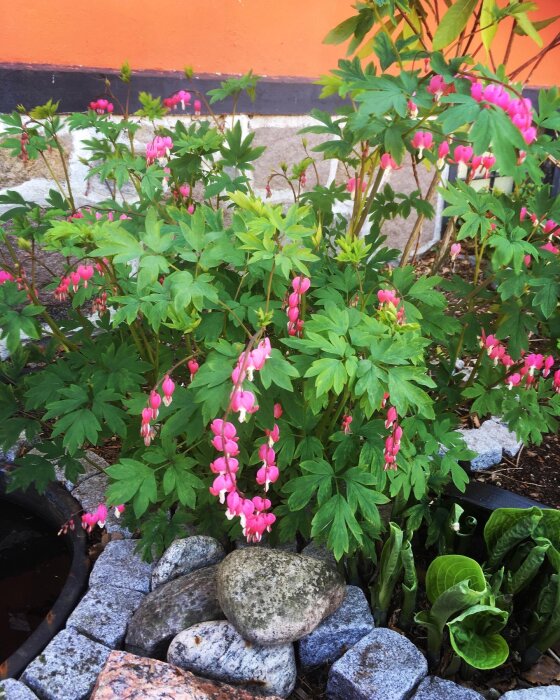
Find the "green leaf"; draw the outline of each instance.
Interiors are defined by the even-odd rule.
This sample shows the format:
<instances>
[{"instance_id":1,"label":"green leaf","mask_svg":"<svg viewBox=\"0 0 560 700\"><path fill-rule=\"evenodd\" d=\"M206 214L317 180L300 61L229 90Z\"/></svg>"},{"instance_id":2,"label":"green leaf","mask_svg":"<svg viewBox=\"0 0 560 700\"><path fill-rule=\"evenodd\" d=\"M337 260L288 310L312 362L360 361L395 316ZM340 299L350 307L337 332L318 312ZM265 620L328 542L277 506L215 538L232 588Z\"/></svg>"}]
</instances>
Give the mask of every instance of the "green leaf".
<instances>
[{"instance_id":1,"label":"green leaf","mask_svg":"<svg viewBox=\"0 0 560 700\"><path fill-rule=\"evenodd\" d=\"M480 24L481 30L481 38L487 53L490 49L498 28L498 23L495 16L496 8L496 0L483 0L481 12Z\"/></svg>"},{"instance_id":2,"label":"green leaf","mask_svg":"<svg viewBox=\"0 0 560 700\"><path fill-rule=\"evenodd\" d=\"M358 24L360 17L359 15L353 15L342 22L331 30L329 32L324 39L322 43L329 44L338 44L342 43L352 36Z\"/></svg>"},{"instance_id":3,"label":"green leaf","mask_svg":"<svg viewBox=\"0 0 560 700\"><path fill-rule=\"evenodd\" d=\"M106 472L114 481L107 489L107 501L112 505L118 505L132 500L135 516L139 517L144 514L150 504L157 500L157 486L154 471L148 466L136 460L128 458L122 458L118 463L107 468Z\"/></svg>"},{"instance_id":4,"label":"green leaf","mask_svg":"<svg viewBox=\"0 0 560 700\"><path fill-rule=\"evenodd\" d=\"M469 581L472 589L482 593L486 588L486 581L481 566L473 559L460 555L442 555L433 560L426 573L426 591L428 598L432 604L447 590L462 581Z\"/></svg>"},{"instance_id":5,"label":"green leaf","mask_svg":"<svg viewBox=\"0 0 560 700\"><path fill-rule=\"evenodd\" d=\"M347 379L347 375L345 367L341 360L334 358L322 358L313 362L311 366L304 375L306 377L316 377L315 384L316 395L318 398L328 393L332 388L337 395L342 393Z\"/></svg>"},{"instance_id":6,"label":"green leaf","mask_svg":"<svg viewBox=\"0 0 560 700\"><path fill-rule=\"evenodd\" d=\"M27 454L15 461L15 469L11 472L7 487L8 492L19 490L26 490L29 486L33 485L39 493L44 493L49 484L56 479L54 467L53 463L49 460L40 455L34 454Z\"/></svg>"},{"instance_id":7,"label":"green leaf","mask_svg":"<svg viewBox=\"0 0 560 700\"><path fill-rule=\"evenodd\" d=\"M451 6L441 20L436 30L433 41L433 50L438 51L447 47L457 38L466 26L468 21L471 17L479 0L456 0Z\"/></svg>"},{"instance_id":8,"label":"green leaf","mask_svg":"<svg viewBox=\"0 0 560 700\"><path fill-rule=\"evenodd\" d=\"M491 669L501 665L507 660L509 653L509 647L504 638L498 632L506 625L508 618L508 612L492 606L484 605L475 605L464 612L448 623L451 644L456 653L472 667L483 670Z\"/></svg>"},{"instance_id":9,"label":"green leaf","mask_svg":"<svg viewBox=\"0 0 560 700\"><path fill-rule=\"evenodd\" d=\"M489 568L496 568L508 552L524 540L533 536L542 517L544 511L535 507L529 509L501 508L493 511L484 528L484 538L489 555L488 564Z\"/></svg>"}]
</instances>

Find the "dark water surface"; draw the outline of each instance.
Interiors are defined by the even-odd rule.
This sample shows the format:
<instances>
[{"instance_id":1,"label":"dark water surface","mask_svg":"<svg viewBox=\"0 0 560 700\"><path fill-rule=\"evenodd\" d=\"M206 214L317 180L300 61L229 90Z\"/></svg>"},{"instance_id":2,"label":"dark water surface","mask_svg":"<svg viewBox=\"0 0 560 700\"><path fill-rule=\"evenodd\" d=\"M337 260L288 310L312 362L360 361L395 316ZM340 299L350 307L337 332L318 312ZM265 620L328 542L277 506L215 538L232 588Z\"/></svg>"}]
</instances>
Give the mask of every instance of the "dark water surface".
<instances>
[{"instance_id":1,"label":"dark water surface","mask_svg":"<svg viewBox=\"0 0 560 700\"><path fill-rule=\"evenodd\" d=\"M0 663L6 659L26 640L47 614L64 586L71 564L71 555L64 542L52 525L19 506L0 498Z\"/></svg>"}]
</instances>

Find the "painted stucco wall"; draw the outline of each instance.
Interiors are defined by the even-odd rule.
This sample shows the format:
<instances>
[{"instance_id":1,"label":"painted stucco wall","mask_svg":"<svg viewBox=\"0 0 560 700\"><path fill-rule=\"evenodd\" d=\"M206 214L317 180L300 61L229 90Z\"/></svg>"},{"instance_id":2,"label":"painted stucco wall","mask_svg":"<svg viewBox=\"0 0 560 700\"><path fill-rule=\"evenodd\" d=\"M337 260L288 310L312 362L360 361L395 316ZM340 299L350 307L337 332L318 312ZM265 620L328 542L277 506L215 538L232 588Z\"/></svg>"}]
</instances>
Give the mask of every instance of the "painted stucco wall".
<instances>
[{"instance_id":1,"label":"painted stucco wall","mask_svg":"<svg viewBox=\"0 0 560 700\"><path fill-rule=\"evenodd\" d=\"M251 68L260 75L316 77L335 65L345 49L321 44L328 30L353 13L351 0L166 0L160 3L149 0L3 0L0 4L0 62L115 68L127 59L134 69L180 70L186 65L192 66L197 73L242 73ZM532 76L532 85L549 85L557 83L557 68L559 57L557 52L543 61ZM560 0L537 0L540 10L530 15L534 20L560 13ZM517 66L536 50L530 39L523 38L517 45L511 64ZM558 31L554 26L544 30L544 36L550 38ZM503 56L503 49L497 48L497 57Z\"/></svg>"}]
</instances>

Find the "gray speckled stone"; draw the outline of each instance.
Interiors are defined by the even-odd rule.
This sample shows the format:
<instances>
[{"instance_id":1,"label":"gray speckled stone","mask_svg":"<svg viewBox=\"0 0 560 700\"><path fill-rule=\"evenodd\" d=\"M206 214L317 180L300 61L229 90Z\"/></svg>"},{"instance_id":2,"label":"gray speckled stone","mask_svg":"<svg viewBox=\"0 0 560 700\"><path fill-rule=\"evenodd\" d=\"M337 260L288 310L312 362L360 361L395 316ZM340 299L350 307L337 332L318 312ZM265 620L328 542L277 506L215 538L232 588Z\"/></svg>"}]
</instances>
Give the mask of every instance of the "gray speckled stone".
<instances>
[{"instance_id":1,"label":"gray speckled stone","mask_svg":"<svg viewBox=\"0 0 560 700\"><path fill-rule=\"evenodd\" d=\"M516 456L523 444L523 442L517 439L516 434L508 429L507 425L502 422L497 418L493 417L491 420L487 420L482 424L481 429L494 438L502 447L503 451L507 456L512 457Z\"/></svg>"},{"instance_id":2,"label":"gray speckled stone","mask_svg":"<svg viewBox=\"0 0 560 700\"><path fill-rule=\"evenodd\" d=\"M411 692L427 673L427 663L425 658L412 642L395 632L386 628L379 628L364 637L349 651L330 668L327 689L327 697L332 700L407 700L410 696Z\"/></svg>"},{"instance_id":3,"label":"gray speckled stone","mask_svg":"<svg viewBox=\"0 0 560 700\"><path fill-rule=\"evenodd\" d=\"M368 602L362 590L355 586L347 586L345 598L338 610L328 617L312 632L298 642L299 658L302 667L306 669L329 662L333 662L341 656L353 646L363 637L371 632L375 627L373 619Z\"/></svg>"},{"instance_id":4,"label":"gray speckled stone","mask_svg":"<svg viewBox=\"0 0 560 700\"><path fill-rule=\"evenodd\" d=\"M470 464L472 471L479 471L487 469L501 462L502 458L502 446L498 443L492 435L479 428L480 429L460 429L458 430L464 437L467 448L477 453L477 456L471 460Z\"/></svg>"},{"instance_id":5,"label":"gray speckled stone","mask_svg":"<svg viewBox=\"0 0 560 700\"><path fill-rule=\"evenodd\" d=\"M55 464L55 472L57 480L61 482L70 491L75 487L92 477L102 475L99 469L105 469L110 465L102 457L91 451L86 451L87 460L83 458L79 460L85 470L78 475L75 483L66 478L64 469ZM90 463L93 462L98 468ZM104 502L104 498L103 500L99 502ZM106 484L106 479L104 483Z\"/></svg>"},{"instance_id":6,"label":"gray speckled stone","mask_svg":"<svg viewBox=\"0 0 560 700\"><path fill-rule=\"evenodd\" d=\"M141 556L135 552L136 540L115 540L109 542L95 564L90 577L90 587L108 585L120 588L125 588L146 593L150 590L150 582L153 565L142 561Z\"/></svg>"},{"instance_id":7,"label":"gray speckled stone","mask_svg":"<svg viewBox=\"0 0 560 700\"><path fill-rule=\"evenodd\" d=\"M74 497L80 502L84 510L90 512L95 510L100 503L105 503L105 495L108 484L108 477L104 474L91 475L70 491ZM124 537L131 538L131 533L121 524L121 520L115 516L113 508L109 510L105 528L108 533L121 533Z\"/></svg>"},{"instance_id":8,"label":"gray speckled stone","mask_svg":"<svg viewBox=\"0 0 560 700\"><path fill-rule=\"evenodd\" d=\"M429 676L422 681L411 700L484 700L484 696L473 690L457 684L451 681L432 676Z\"/></svg>"},{"instance_id":9,"label":"gray speckled stone","mask_svg":"<svg viewBox=\"0 0 560 700\"><path fill-rule=\"evenodd\" d=\"M174 541L166 551L154 568L152 575L152 590L169 581L196 570L219 563L225 556L225 551L220 541L208 536L194 536Z\"/></svg>"},{"instance_id":10,"label":"gray speckled stone","mask_svg":"<svg viewBox=\"0 0 560 700\"><path fill-rule=\"evenodd\" d=\"M22 683L13 679L8 679L0 682L0 700L37 700L37 696L26 686Z\"/></svg>"},{"instance_id":11,"label":"gray speckled stone","mask_svg":"<svg viewBox=\"0 0 560 700\"><path fill-rule=\"evenodd\" d=\"M137 591L109 586L97 586L90 589L70 616L67 622L67 627L73 628L100 643L112 649L117 649L121 647L126 633L127 626L132 616L144 598L144 594Z\"/></svg>"},{"instance_id":12,"label":"gray speckled stone","mask_svg":"<svg viewBox=\"0 0 560 700\"><path fill-rule=\"evenodd\" d=\"M110 652L106 647L91 640L73 630L66 629L58 633L44 650L26 669L20 680L27 685L43 700L87 700L92 692L96 679Z\"/></svg>"},{"instance_id":13,"label":"gray speckled stone","mask_svg":"<svg viewBox=\"0 0 560 700\"><path fill-rule=\"evenodd\" d=\"M243 687L260 695L277 695L285 698L292 692L295 686L297 674L293 644L287 644L265 647L252 644L243 639L231 623L226 621L201 622L185 630L175 637L170 646L167 657L168 662L183 669L205 677Z\"/></svg>"},{"instance_id":14,"label":"gray speckled stone","mask_svg":"<svg viewBox=\"0 0 560 700\"><path fill-rule=\"evenodd\" d=\"M206 621L224 619L216 594L216 566L201 569L166 583L145 597L129 624L125 642L126 650L142 656L151 656L163 659L170 642L178 633L195 624Z\"/></svg>"},{"instance_id":15,"label":"gray speckled stone","mask_svg":"<svg viewBox=\"0 0 560 700\"><path fill-rule=\"evenodd\" d=\"M546 686L535 688L516 690L507 692L502 696L500 700L560 700L560 686L554 685L556 686Z\"/></svg>"},{"instance_id":16,"label":"gray speckled stone","mask_svg":"<svg viewBox=\"0 0 560 700\"><path fill-rule=\"evenodd\" d=\"M336 568L336 560L333 553L323 544L318 544L314 541L312 541L302 549L301 554L306 556L326 562Z\"/></svg>"},{"instance_id":17,"label":"gray speckled stone","mask_svg":"<svg viewBox=\"0 0 560 700\"><path fill-rule=\"evenodd\" d=\"M337 610L344 598L346 587L340 574L325 562L297 554L262 548L248 548L230 553L219 565L217 578L218 598L225 614L244 638L256 644L271 645L296 641L309 633L318 626L323 619Z\"/></svg>"}]
</instances>

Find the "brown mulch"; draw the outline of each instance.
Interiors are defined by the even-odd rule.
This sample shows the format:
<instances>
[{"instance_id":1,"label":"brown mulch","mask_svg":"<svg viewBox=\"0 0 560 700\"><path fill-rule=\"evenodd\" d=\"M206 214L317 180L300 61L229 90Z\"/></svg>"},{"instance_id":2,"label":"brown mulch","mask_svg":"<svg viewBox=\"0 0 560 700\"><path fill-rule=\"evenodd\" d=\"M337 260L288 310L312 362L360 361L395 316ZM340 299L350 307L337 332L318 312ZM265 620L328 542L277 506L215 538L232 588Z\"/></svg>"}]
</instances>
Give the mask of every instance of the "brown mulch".
<instances>
[{"instance_id":1,"label":"brown mulch","mask_svg":"<svg viewBox=\"0 0 560 700\"><path fill-rule=\"evenodd\" d=\"M483 472L478 472L472 476L476 481L492 484L540 502L554 508L560 509L560 438L558 434L550 434L544 437L542 445L523 448L516 458L505 457L500 464Z\"/></svg>"}]
</instances>

